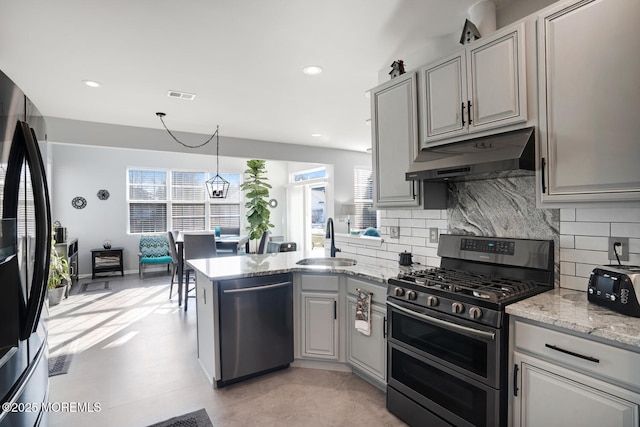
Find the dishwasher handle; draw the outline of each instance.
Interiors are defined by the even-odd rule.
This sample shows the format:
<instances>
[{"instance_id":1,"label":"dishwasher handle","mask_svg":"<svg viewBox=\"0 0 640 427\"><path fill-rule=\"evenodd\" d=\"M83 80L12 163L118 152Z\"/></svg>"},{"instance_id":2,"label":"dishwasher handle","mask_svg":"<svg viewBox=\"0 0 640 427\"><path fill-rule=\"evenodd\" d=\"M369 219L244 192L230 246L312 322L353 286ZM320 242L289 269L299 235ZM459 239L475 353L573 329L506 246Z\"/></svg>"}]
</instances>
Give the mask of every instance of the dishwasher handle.
<instances>
[{"instance_id":1,"label":"dishwasher handle","mask_svg":"<svg viewBox=\"0 0 640 427\"><path fill-rule=\"evenodd\" d=\"M291 285L292 283L290 280L285 282L275 283L276 284L260 285L251 287L234 289L226 289L222 292L226 294L237 293L259 291L271 289Z\"/></svg>"}]
</instances>

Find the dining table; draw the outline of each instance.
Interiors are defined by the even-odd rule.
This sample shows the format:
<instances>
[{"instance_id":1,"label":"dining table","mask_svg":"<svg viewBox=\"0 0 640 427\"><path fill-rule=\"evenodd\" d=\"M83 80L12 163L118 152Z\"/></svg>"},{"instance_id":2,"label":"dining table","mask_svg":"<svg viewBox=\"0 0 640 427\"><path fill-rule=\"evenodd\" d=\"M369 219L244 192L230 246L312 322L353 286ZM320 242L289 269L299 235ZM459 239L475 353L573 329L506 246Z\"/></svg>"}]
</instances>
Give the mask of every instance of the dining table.
<instances>
[{"instance_id":1,"label":"dining table","mask_svg":"<svg viewBox=\"0 0 640 427\"><path fill-rule=\"evenodd\" d=\"M223 235L215 235L216 246L216 250L227 255L237 255L240 248L244 247L245 253L249 252L249 235ZM179 306L182 306L183 296L183 284L184 286L184 298L187 299L188 287L188 283L184 284L183 282L184 272L184 245L183 232L179 232L175 240L178 257L177 273L178 281L178 298Z\"/></svg>"}]
</instances>

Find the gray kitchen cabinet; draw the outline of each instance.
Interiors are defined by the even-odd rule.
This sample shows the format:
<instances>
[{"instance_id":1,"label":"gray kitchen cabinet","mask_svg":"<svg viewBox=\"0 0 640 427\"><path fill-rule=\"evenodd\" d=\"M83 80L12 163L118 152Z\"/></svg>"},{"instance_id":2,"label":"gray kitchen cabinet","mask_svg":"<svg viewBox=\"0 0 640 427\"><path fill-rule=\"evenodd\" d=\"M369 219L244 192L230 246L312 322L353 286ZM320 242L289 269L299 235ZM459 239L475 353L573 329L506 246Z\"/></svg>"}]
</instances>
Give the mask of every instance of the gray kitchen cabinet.
<instances>
[{"instance_id":1,"label":"gray kitchen cabinet","mask_svg":"<svg viewBox=\"0 0 640 427\"><path fill-rule=\"evenodd\" d=\"M500 127L527 122L527 90L525 52L525 23L520 24L500 30L471 44L466 48L452 55L420 69L420 105L422 133L421 148L448 143L448 139Z\"/></svg>"},{"instance_id":2,"label":"gray kitchen cabinet","mask_svg":"<svg viewBox=\"0 0 640 427\"><path fill-rule=\"evenodd\" d=\"M301 337L300 341L301 345L300 353L301 357L336 361L340 360L339 343L340 338L339 329L340 325L339 282L339 276L323 275L303 275L301 277L300 308L301 323L300 328Z\"/></svg>"},{"instance_id":3,"label":"gray kitchen cabinet","mask_svg":"<svg viewBox=\"0 0 640 427\"><path fill-rule=\"evenodd\" d=\"M214 315L216 304L216 297L212 281L198 271L196 274L196 307L197 323L196 327L197 339L197 354L198 360L207 378L211 384L215 384L216 379L216 367L219 366L219 359L216 355L216 343L219 338L217 324L219 319Z\"/></svg>"},{"instance_id":4,"label":"gray kitchen cabinet","mask_svg":"<svg viewBox=\"0 0 640 427\"><path fill-rule=\"evenodd\" d=\"M527 427L557 425L604 426L638 426L640 422L640 373L630 367L640 363L640 354L624 349L512 318L511 323L514 338L513 369L511 373L513 418L513 425Z\"/></svg>"},{"instance_id":5,"label":"gray kitchen cabinet","mask_svg":"<svg viewBox=\"0 0 640 427\"><path fill-rule=\"evenodd\" d=\"M386 387L386 366L387 362L386 341L386 287L351 278L347 278L347 348L347 362L360 373L364 374L382 388ZM355 322L357 298L358 293L357 289L372 292L371 317L371 333L368 337L355 329Z\"/></svg>"},{"instance_id":6,"label":"gray kitchen cabinet","mask_svg":"<svg viewBox=\"0 0 640 427\"><path fill-rule=\"evenodd\" d=\"M374 206L379 209L392 207L414 207L420 205L419 184L405 179L405 173L417 155L417 149L419 141L418 132L417 97L417 77L415 73L407 73L371 90L372 138L372 147L374 186Z\"/></svg>"},{"instance_id":7,"label":"gray kitchen cabinet","mask_svg":"<svg viewBox=\"0 0 640 427\"><path fill-rule=\"evenodd\" d=\"M607 202L640 202L640 145L637 138L640 133L640 78L640 41L635 30L640 16L640 2L624 0L573 0L558 2L538 14L539 135L540 165L538 176L538 199L549 207L556 203Z\"/></svg>"}]
</instances>

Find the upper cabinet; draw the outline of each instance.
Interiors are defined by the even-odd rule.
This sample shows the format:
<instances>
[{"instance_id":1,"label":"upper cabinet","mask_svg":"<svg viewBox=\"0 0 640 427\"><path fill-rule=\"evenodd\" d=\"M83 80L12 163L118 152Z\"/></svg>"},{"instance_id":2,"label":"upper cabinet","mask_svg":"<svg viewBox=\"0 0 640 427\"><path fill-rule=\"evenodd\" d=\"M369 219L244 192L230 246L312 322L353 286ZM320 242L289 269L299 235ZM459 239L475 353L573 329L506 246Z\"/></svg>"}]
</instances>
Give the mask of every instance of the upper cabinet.
<instances>
[{"instance_id":1,"label":"upper cabinet","mask_svg":"<svg viewBox=\"0 0 640 427\"><path fill-rule=\"evenodd\" d=\"M544 205L551 206L557 202L565 203L628 201L640 201L640 68L640 40L635 32L640 12L640 0L573 0L559 2L544 10L538 15L538 67L540 114L539 142L540 160L538 193Z\"/></svg>"},{"instance_id":2,"label":"upper cabinet","mask_svg":"<svg viewBox=\"0 0 640 427\"><path fill-rule=\"evenodd\" d=\"M477 41L455 54L420 69L420 92L422 135L421 148L448 142L443 140L527 121L527 90L525 54L525 23L520 24L498 31L490 36Z\"/></svg>"},{"instance_id":3,"label":"upper cabinet","mask_svg":"<svg viewBox=\"0 0 640 427\"><path fill-rule=\"evenodd\" d=\"M420 205L419 191L417 191L418 183L405 181L405 173L417 154L418 138L417 93L417 77L415 73L407 73L371 90L372 125L374 188L374 204L377 209L392 207L411 207Z\"/></svg>"}]
</instances>

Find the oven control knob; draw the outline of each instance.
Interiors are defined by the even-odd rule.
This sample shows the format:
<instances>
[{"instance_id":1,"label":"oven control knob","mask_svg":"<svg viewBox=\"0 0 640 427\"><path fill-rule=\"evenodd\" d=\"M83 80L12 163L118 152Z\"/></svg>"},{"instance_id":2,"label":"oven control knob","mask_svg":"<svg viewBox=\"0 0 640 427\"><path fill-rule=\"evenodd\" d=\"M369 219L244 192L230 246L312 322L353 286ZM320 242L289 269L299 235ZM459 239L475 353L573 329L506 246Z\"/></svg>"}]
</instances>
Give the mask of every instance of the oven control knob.
<instances>
[{"instance_id":1,"label":"oven control knob","mask_svg":"<svg viewBox=\"0 0 640 427\"><path fill-rule=\"evenodd\" d=\"M473 307L469 309L469 314L472 319L479 319L483 316L481 315L483 314L481 309L477 307Z\"/></svg>"},{"instance_id":2,"label":"oven control knob","mask_svg":"<svg viewBox=\"0 0 640 427\"><path fill-rule=\"evenodd\" d=\"M427 305L431 307L435 307L438 306L439 302L439 299L435 296L428 296L427 301Z\"/></svg>"},{"instance_id":3,"label":"oven control knob","mask_svg":"<svg viewBox=\"0 0 640 427\"><path fill-rule=\"evenodd\" d=\"M410 300L416 300L417 296L416 292L411 290L407 292L407 298Z\"/></svg>"},{"instance_id":4,"label":"oven control knob","mask_svg":"<svg viewBox=\"0 0 640 427\"><path fill-rule=\"evenodd\" d=\"M464 312L464 306L463 304L458 302L454 302L452 305L452 313L459 314Z\"/></svg>"},{"instance_id":5,"label":"oven control knob","mask_svg":"<svg viewBox=\"0 0 640 427\"><path fill-rule=\"evenodd\" d=\"M405 290L403 288L397 287L394 290L394 295L397 296L404 296L405 292Z\"/></svg>"}]
</instances>

